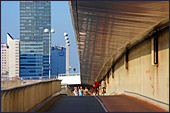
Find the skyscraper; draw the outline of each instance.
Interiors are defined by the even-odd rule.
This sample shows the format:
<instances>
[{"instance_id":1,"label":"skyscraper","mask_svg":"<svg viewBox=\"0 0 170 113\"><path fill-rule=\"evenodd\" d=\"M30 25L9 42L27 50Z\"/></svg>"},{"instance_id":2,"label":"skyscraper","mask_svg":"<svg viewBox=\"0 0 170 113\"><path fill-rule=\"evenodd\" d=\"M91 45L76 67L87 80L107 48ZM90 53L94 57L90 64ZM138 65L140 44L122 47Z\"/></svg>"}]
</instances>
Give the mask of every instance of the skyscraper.
<instances>
[{"instance_id":1,"label":"skyscraper","mask_svg":"<svg viewBox=\"0 0 170 113\"><path fill-rule=\"evenodd\" d=\"M45 28L50 29L51 29L51 2L49 1L20 1L20 61L20 71L21 77L28 76L48 76L49 74L49 34L43 32Z\"/></svg>"},{"instance_id":2,"label":"skyscraper","mask_svg":"<svg viewBox=\"0 0 170 113\"><path fill-rule=\"evenodd\" d=\"M9 46L8 48L7 44L3 43L2 45L1 43L1 77L8 77L9 71L9 62L8 58L9 54Z\"/></svg>"},{"instance_id":3,"label":"skyscraper","mask_svg":"<svg viewBox=\"0 0 170 113\"><path fill-rule=\"evenodd\" d=\"M19 77L20 73L20 65L19 67L20 61L20 57L19 59L20 55L20 49L19 45L20 41L19 39L14 39L8 32L7 35L7 44L9 48L9 53L8 57L9 61L9 77Z\"/></svg>"},{"instance_id":4,"label":"skyscraper","mask_svg":"<svg viewBox=\"0 0 170 113\"><path fill-rule=\"evenodd\" d=\"M64 47L55 46L51 48L51 74L52 76L56 76L57 75L58 77L58 74L65 74L66 72L66 48Z\"/></svg>"},{"instance_id":5,"label":"skyscraper","mask_svg":"<svg viewBox=\"0 0 170 113\"><path fill-rule=\"evenodd\" d=\"M0 77L19 77L20 73L20 66L19 68L20 60L20 49L19 45L20 41L19 39L14 39L8 32L7 35L7 44L1 44L1 74L2 76Z\"/></svg>"}]
</instances>

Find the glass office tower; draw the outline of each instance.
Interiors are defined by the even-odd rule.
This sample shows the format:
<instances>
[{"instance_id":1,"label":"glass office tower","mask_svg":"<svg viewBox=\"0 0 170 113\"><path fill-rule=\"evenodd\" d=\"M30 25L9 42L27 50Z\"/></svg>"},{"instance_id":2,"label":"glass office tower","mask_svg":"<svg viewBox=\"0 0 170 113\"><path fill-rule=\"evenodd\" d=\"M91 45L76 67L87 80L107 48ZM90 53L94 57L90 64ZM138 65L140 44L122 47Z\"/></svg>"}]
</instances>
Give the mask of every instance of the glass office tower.
<instances>
[{"instance_id":1,"label":"glass office tower","mask_svg":"<svg viewBox=\"0 0 170 113\"><path fill-rule=\"evenodd\" d=\"M51 27L51 2L49 1L20 1L20 75L21 77L40 76L49 76L49 33L45 33L43 32L45 28L49 29L50 31Z\"/></svg>"},{"instance_id":2,"label":"glass office tower","mask_svg":"<svg viewBox=\"0 0 170 113\"><path fill-rule=\"evenodd\" d=\"M51 75L54 76L58 76L58 74L65 74L66 72L66 48L65 47L55 46L51 48Z\"/></svg>"}]
</instances>

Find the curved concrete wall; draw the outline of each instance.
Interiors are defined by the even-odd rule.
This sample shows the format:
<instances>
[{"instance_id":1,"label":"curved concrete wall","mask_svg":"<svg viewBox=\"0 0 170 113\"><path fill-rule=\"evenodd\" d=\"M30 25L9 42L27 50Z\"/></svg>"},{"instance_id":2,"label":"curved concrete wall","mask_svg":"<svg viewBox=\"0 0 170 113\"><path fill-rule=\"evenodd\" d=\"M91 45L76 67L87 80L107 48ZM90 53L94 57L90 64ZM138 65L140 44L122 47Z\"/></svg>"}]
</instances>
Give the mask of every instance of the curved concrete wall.
<instances>
[{"instance_id":1,"label":"curved concrete wall","mask_svg":"<svg viewBox=\"0 0 170 113\"><path fill-rule=\"evenodd\" d=\"M7 81L1 81L1 88L5 88L14 86L21 85L23 81L24 80L11 80Z\"/></svg>"},{"instance_id":2,"label":"curved concrete wall","mask_svg":"<svg viewBox=\"0 0 170 113\"><path fill-rule=\"evenodd\" d=\"M165 28L164 30L160 31L160 33L158 37L158 65L152 65L151 44L151 38L146 40L129 50L128 59L128 69L125 68L124 57L124 56L121 57L116 64L115 63L113 74L111 70L108 77L107 75L105 78L107 84L106 91L106 95L109 95L122 93L136 97L147 101L159 106L164 109L169 110L169 28Z\"/></svg>"},{"instance_id":3,"label":"curved concrete wall","mask_svg":"<svg viewBox=\"0 0 170 113\"><path fill-rule=\"evenodd\" d=\"M43 81L36 83L20 86L13 87L4 89L1 89L1 112L27 112L34 108L37 105L55 93L61 91L61 81L59 80L50 80L48 81Z\"/></svg>"}]
</instances>

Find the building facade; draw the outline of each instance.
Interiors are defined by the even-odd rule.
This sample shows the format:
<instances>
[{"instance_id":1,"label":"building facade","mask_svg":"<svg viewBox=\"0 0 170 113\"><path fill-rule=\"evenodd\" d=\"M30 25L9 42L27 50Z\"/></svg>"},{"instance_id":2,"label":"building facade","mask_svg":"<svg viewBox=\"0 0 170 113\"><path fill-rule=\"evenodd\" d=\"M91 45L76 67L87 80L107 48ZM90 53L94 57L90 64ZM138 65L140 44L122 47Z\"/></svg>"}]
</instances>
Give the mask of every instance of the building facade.
<instances>
[{"instance_id":1,"label":"building facade","mask_svg":"<svg viewBox=\"0 0 170 113\"><path fill-rule=\"evenodd\" d=\"M8 54L9 58L8 56L9 62L9 77L19 77L20 75L20 46L19 48L20 40L18 39L14 39L8 32L7 35L7 45L9 48L9 56Z\"/></svg>"},{"instance_id":2,"label":"building facade","mask_svg":"<svg viewBox=\"0 0 170 113\"><path fill-rule=\"evenodd\" d=\"M49 34L43 32L46 28L50 30L51 28L51 2L49 1L20 1L20 60L21 58L20 66L21 70L20 71L21 77L30 76L49 76Z\"/></svg>"},{"instance_id":3,"label":"building facade","mask_svg":"<svg viewBox=\"0 0 170 113\"><path fill-rule=\"evenodd\" d=\"M9 73L9 61L8 57L9 53L9 49L8 45L4 43L5 44L1 44L1 77L8 77Z\"/></svg>"},{"instance_id":4,"label":"building facade","mask_svg":"<svg viewBox=\"0 0 170 113\"><path fill-rule=\"evenodd\" d=\"M66 48L64 47L55 46L51 48L51 74L52 76L56 76L57 75L58 77L58 74L65 74L66 72Z\"/></svg>"}]
</instances>

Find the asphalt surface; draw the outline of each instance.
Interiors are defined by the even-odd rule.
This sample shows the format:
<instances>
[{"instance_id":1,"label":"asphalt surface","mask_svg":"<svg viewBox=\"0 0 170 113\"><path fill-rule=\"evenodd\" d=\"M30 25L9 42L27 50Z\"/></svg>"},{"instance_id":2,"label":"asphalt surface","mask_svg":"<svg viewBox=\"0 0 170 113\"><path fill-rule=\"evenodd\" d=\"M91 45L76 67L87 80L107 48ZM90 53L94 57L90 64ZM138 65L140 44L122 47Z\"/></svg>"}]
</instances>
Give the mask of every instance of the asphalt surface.
<instances>
[{"instance_id":1,"label":"asphalt surface","mask_svg":"<svg viewBox=\"0 0 170 113\"><path fill-rule=\"evenodd\" d=\"M101 100L105 107L108 111L109 112L169 112L167 111L166 111L154 105L142 100L132 97L124 95L117 95L113 96L99 96L97 97Z\"/></svg>"},{"instance_id":2,"label":"asphalt surface","mask_svg":"<svg viewBox=\"0 0 170 113\"><path fill-rule=\"evenodd\" d=\"M36 112L105 112L105 111L102 106L96 98L96 97L92 96L73 96L62 95L55 97L55 98L43 107L38 111ZM99 96L97 97L102 103L109 113L110 112L169 112L145 101L138 99L137 98L125 95L115 95L113 96Z\"/></svg>"},{"instance_id":3,"label":"asphalt surface","mask_svg":"<svg viewBox=\"0 0 170 113\"><path fill-rule=\"evenodd\" d=\"M45 110L45 112L105 112L103 108L96 98L93 96L73 96L61 95L59 96L50 103L47 105L50 105L45 107L47 107L46 111L44 107L44 110L41 110L41 112Z\"/></svg>"}]
</instances>

